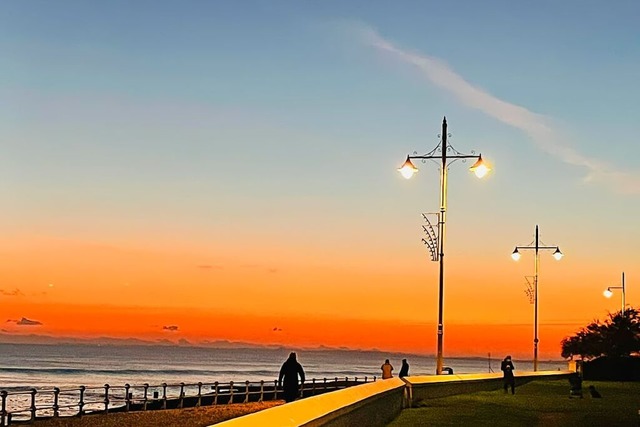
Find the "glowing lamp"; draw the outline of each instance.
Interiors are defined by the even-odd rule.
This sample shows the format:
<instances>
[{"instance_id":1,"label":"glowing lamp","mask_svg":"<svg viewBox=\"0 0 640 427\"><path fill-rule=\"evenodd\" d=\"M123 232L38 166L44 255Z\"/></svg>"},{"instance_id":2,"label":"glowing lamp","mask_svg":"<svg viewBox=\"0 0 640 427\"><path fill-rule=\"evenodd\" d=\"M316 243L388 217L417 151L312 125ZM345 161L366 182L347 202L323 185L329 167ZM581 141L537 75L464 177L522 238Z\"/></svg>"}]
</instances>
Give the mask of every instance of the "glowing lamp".
<instances>
[{"instance_id":1,"label":"glowing lamp","mask_svg":"<svg viewBox=\"0 0 640 427\"><path fill-rule=\"evenodd\" d=\"M398 169L398 170L405 179L410 179L414 174L418 172L418 169L414 166L409 157L408 155L407 158L403 165L399 168Z\"/></svg>"},{"instance_id":2,"label":"glowing lamp","mask_svg":"<svg viewBox=\"0 0 640 427\"><path fill-rule=\"evenodd\" d=\"M613 293L610 289L606 289L603 293L603 295L607 298L611 298L611 297Z\"/></svg>"},{"instance_id":3,"label":"glowing lamp","mask_svg":"<svg viewBox=\"0 0 640 427\"><path fill-rule=\"evenodd\" d=\"M552 255L555 259L559 261L563 256L563 253L557 248L555 252Z\"/></svg>"},{"instance_id":4,"label":"glowing lamp","mask_svg":"<svg viewBox=\"0 0 640 427\"><path fill-rule=\"evenodd\" d=\"M518 261L519 260L521 255L520 254L517 248L516 248L511 255L511 256L514 261Z\"/></svg>"},{"instance_id":5,"label":"glowing lamp","mask_svg":"<svg viewBox=\"0 0 640 427\"><path fill-rule=\"evenodd\" d=\"M481 155L480 155L475 163L471 166L469 170L473 172L479 178L481 178L485 176L491 169L491 168L487 166L485 162L483 160Z\"/></svg>"}]
</instances>

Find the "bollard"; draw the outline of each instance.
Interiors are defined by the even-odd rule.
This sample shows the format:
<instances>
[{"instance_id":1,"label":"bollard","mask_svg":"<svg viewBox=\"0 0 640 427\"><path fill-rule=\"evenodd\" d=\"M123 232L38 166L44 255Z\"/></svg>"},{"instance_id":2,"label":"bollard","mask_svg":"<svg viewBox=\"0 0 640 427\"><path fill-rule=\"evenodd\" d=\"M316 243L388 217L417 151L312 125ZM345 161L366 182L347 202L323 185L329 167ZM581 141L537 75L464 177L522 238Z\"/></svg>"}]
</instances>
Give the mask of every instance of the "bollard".
<instances>
[{"instance_id":1,"label":"bollard","mask_svg":"<svg viewBox=\"0 0 640 427\"><path fill-rule=\"evenodd\" d=\"M148 392L149 384L147 383L145 383L143 393L144 393L143 400L143 410L146 411L147 409L148 396Z\"/></svg>"},{"instance_id":2,"label":"bollard","mask_svg":"<svg viewBox=\"0 0 640 427\"><path fill-rule=\"evenodd\" d=\"M216 381L214 384L213 389L214 387L214 396L213 405L217 405L218 403L219 383Z\"/></svg>"},{"instance_id":3,"label":"bollard","mask_svg":"<svg viewBox=\"0 0 640 427\"><path fill-rule=\"evenodd\" d=\"M104 386L105 392L104 405L105 403L105 414L108 414L109 404L109 384L105 384Z\"/></svg>"},{"instance_id":4,"label":"bollard","mask_svg":"<svg viewBox=\"0 0 640 427\"><path fill-rule=\"evenodd\" d=\"M7 417L6 406L6 401L8 393L5 389L0 392L1 403L0 404L0 426L5 427L3 426L8 425L6 418Z\"/></svg>"},{"instance_id":5,"label":"bollard","mask_svg":"<svg viewBox=\"0 0 640 427\"><path fill-rule=\"evenodd\" d=\"M202 390L202 382L199 382L197 383L198 387L198 392L197 397L198 397L196 405L197 407L201 406Z\"/></svg>"},{"instance_id":6,"label":"bollard","mask_svg":"<svg viewBox=\"0 0 640 427\"><path fill-rule=\"evenodd\" d=\"M260 383L260 391L259 402L263 402L264 400L264 380L261 380Z\"/></svg>"},{"instance_id":7,"label":"bollard","mask_svg":"<svg viewBox=\"0 0 640 427\"><path fill-rule=\"evenodd\" d=\"M81 417L83 416L83 409L85 404L84 402L84 398L85 386L80 386L79 391L80 389L79 402L79 409L78 416Z\"/></svg>"},{"instance_id":8,"label":"bollard","mask_svg":"<svg viewBox=\"0 0 640 427\"><path fill-rule=\"evenodd\" d=\"M249 385L250 383L247 379L246 383L245 394L245 398L244 403L248 403L249 401Z\"/></svg>"},{"instance_id":9,"label":"bollard","mask_svg":"<svg viewBox=\"0 0 640 427\"><path fill-rule=\"evenodd\" d=\"M130 390L130 384L126 383L125 386L125 411L128 412L129 412L130 408L130 405L132 397L132 393L128 391Z\"/></svg>"},{"instance_id":10,"label":"bollard","mask_svg":"<svg viewBox=\"0 0 640 427\"><path fill-rule=\"evenodd\" d=\"M52 410L53 408L54 413L54 417L58 417L59 415L59 396L60 390L58 387L54 387L54 400Z\"/></svg>"},{"instance_id":11,"label":"bollard","mask_svg":"<svg viewBox=\"0 0 640 427\"><path fill-rule=\"evenodd\" d=\"M166 383L162 383L163 391L163 398L162 396L163 402L163 409L167 409L167 396L166 392L167 388L167 384Z\"/></svg>"},{"instance_id":12,"label":"bollard","mask_svg":"<svg viewBox=\"0 0 640 427\"><path fill-rule=\"evenodd\" d=\"M227 403L229 404L233 403L234 389L233 385L234 383L235 382L231 381L229 383L229 399Z\"/></svg>"},{"instance_id":13,"label":"bollard","mask_svg":"<svg viewBox=\"0 0 640 427\"><path fill-rule=\"evenodd\" d=\"M31 405L30 409L31 415L31 422L35 421L36 417L36 395L37 391L34 387L30 390L31 396Z\"/></svg>"},{"instance_id":14,"label":"bollard","mask_svg":"<svg viewBox=\"0 0 640 427\"><path fill-rule=\"evenodd\" d=\"M184 388L185 384L186 383L182 382L180 384L180 389L179 404L179 408L183 408L184 400Z\"/></svg>"}]
</instances>

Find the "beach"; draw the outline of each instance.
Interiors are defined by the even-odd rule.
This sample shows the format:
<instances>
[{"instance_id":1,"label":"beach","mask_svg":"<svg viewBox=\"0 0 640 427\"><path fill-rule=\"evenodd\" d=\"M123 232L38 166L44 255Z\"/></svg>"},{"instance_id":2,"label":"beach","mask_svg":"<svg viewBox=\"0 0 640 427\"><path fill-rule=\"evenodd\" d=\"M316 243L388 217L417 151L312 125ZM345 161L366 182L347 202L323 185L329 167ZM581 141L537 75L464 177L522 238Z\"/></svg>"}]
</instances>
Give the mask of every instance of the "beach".
<instances>
[{"instance_id":1,"label":"beach","mask_svg":"<svg viewBox=\"0 0 640 427\"><path fill-rule=\"evenodd\" d=\"M37 421L34 425L44 427L112 427L131 426L144 427L148 426L181 427L201 427L210 425L230 419L283 404L284 400L276 400L267 402L210 406L205 407L137 412L86 415L80 418L76 417L54 418Z\"/></svg>"}]
</instances>

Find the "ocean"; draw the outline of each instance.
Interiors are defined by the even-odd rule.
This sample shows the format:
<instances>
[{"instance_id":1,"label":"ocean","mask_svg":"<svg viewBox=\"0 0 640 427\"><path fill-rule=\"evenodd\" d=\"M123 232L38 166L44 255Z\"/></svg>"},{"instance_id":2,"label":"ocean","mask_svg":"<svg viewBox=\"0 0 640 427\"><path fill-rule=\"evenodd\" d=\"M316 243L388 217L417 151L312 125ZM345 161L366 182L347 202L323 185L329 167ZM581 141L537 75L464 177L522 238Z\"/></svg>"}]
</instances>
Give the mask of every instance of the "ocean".
<instances>
[{"instance_id":1,"label":"ocean","mask_svg":"<svg viewBox=\"0 0 640 427\"><path fill-rule=\"evenodd\" d=\"M286 360L291 349L251 348L215 348L168 346L59 345L0 344L0 390L17 390L33 388L43 388L111 385L116 386L149 384L154 385L204 382L209 383L216 382L273 381L277 378L281 364ZM403 357L408 360L411 375L431 375L435 373L436 357L396 353L348 350L313 350L295 349L308 379L381 376L380 367L387 358L394 367L394 374L398 374ZM501 356L493 358L445 358L445 366L451 367L455 373L478 373L499 371ZM539 370L563 370L567 368L567 361L539 361ZM532 371L532 360L513 360L517 371Z\"/></svg>"}]
</instances>

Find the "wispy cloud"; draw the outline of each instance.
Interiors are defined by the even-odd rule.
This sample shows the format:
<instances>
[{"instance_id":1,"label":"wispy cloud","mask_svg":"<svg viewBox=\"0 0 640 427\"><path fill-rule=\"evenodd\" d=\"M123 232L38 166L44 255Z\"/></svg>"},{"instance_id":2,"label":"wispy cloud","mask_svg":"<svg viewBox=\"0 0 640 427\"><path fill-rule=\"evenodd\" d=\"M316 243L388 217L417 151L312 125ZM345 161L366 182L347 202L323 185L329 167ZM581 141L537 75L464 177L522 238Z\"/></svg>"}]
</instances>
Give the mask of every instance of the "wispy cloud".
<instances>
[{"instance_id":1,"label":"wispy cloud","mask_svg":"<svg viewBox=\"0 0 640 427\"><path fill-rule=\"evenodd\" d=\"M603 182L619 192L640 194L640 172L620 171L613 166L580 153L567 142L566 138L561 138L557 129L555 129L550 118L499 98L466 80L441 59L424 54L410 51L396 45L367 25L359 25L355 28L365 43L397 60L415 67L433 84L450 93L464 105L481 111L485 114L526 133L537 147L568 164L585 168L587 172L584 178L584 182Z\"/></svg>"},{"instance_id":2,"label":"wispy cloud","mask_svg":"<svg viewBox=\"0 0 640 427\"><path fill-rule=\"evenodd\" d=\"M200 264L202 265L197 265L197 268L200 269L206 270L217 269L222 269L222 267L218 265L204 264Z\"/></svg>"},{"instance_id":3,"label":"wispy cloud","mask_svg":"<svg viewBox=\"0 0 640 427\"><path fill-rule=\"evenodd\" d=\"M8 290L0 289L0 295L9 296L24 296L24 293L18 289L17 288L13 290Z\"/></svg>"}]
</instances>

